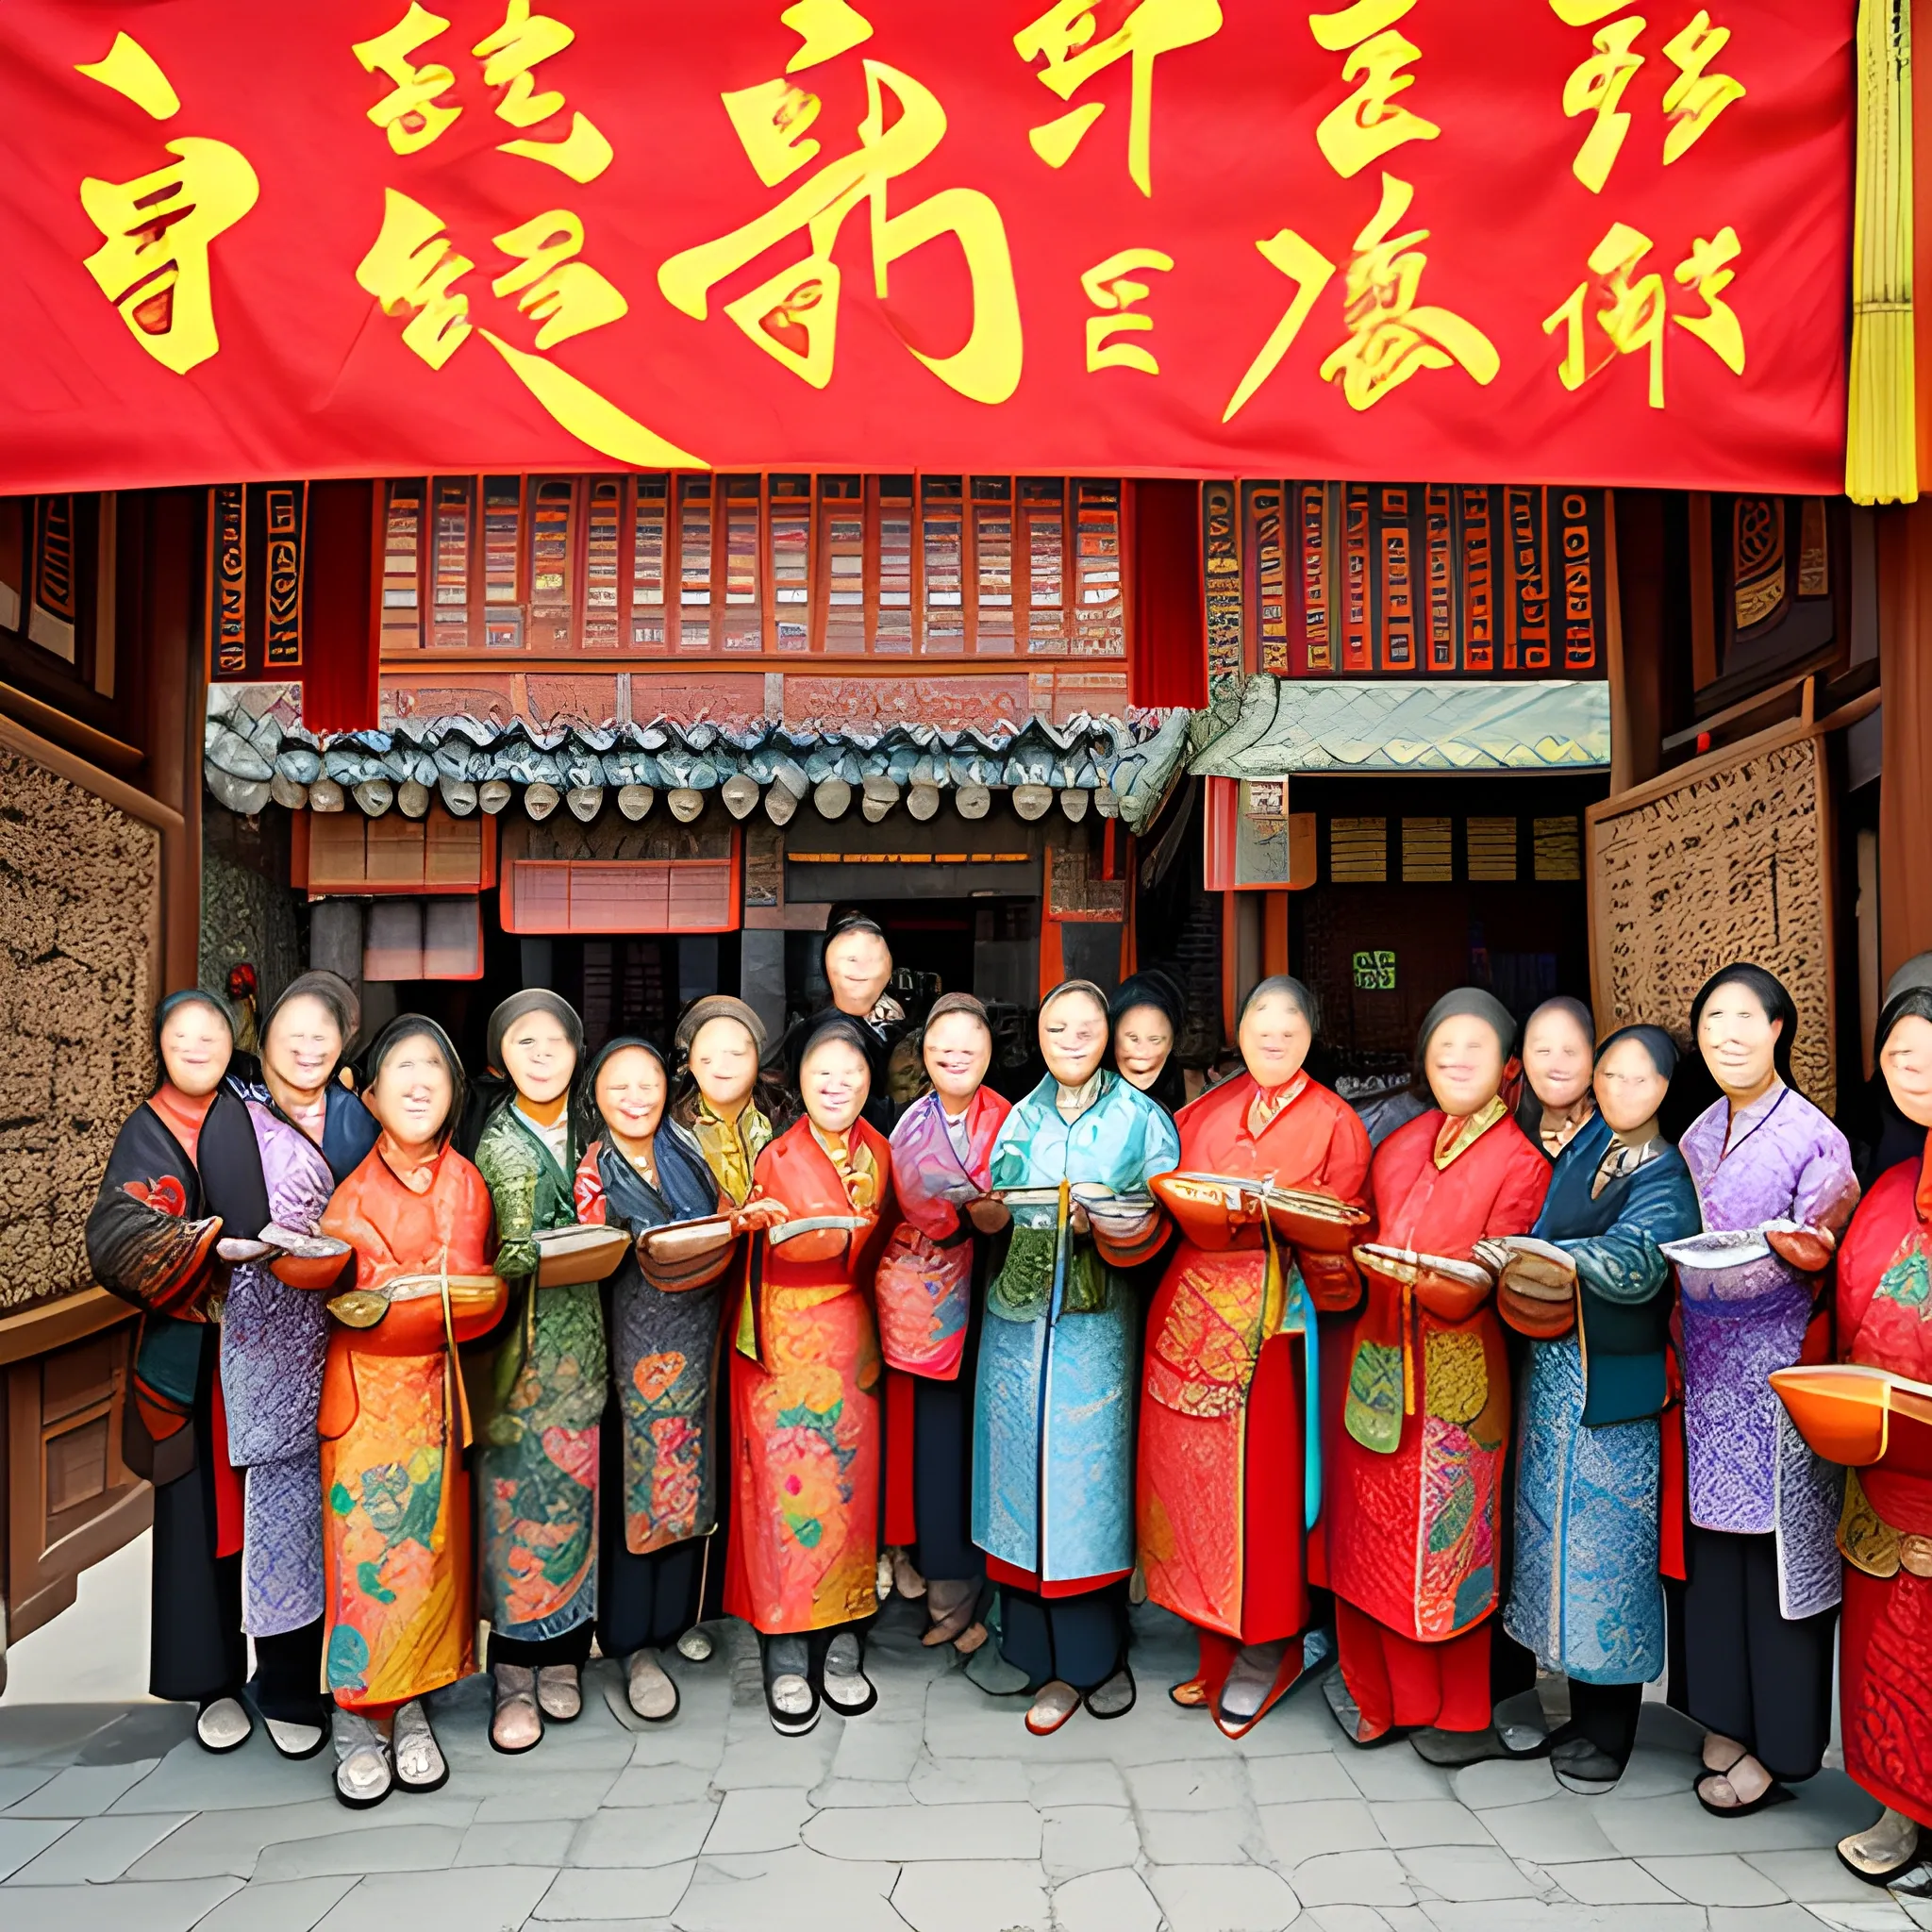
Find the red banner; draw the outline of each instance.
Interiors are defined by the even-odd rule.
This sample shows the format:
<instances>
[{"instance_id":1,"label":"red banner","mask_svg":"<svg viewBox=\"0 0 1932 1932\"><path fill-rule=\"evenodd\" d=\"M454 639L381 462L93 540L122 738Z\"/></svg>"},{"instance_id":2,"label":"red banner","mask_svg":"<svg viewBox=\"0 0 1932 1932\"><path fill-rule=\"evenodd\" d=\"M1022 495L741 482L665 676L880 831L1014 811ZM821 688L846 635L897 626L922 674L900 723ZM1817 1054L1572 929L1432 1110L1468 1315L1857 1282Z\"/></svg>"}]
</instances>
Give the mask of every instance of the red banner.
<instances>
[{"instance_id":1,"label":"red banner","mask_svg":"<svg viewBox=\"0 0 1932 1932\"><path fill-rule=\"evenodd\" d=\"M1853 135L1852 0L1732 0L1718 18L1681 0L1376 0L1316 8L1242 0L990 0L952 9L877 1L435 0L309 0L264 10L220 0L9 0L0 14L0 249L10 289L0 341L0 491L608 466L1414 477L1832 491L1840 488Z\"/></svg>"}]
</instances>

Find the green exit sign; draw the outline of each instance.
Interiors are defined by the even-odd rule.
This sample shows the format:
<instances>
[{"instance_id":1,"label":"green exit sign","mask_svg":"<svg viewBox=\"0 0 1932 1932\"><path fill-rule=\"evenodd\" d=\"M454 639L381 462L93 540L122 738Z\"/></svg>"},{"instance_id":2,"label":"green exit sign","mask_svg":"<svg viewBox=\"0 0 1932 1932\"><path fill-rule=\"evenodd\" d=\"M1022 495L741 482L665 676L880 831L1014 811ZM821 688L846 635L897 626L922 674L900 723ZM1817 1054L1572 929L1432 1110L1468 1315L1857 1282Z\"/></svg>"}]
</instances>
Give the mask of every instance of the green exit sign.
<instances>
[{"instance_id":1,"label":"green exit sign","mask_svg":"<svg viewBox=\"0 0 1932 1932\"><path fill-rule=\"evenodd\" d=\"M1396 954L1391 950L1357 951L1353 956L1353 984L1357 991L1393 991L1397 985Z\"/></svg>"}]
</instances>

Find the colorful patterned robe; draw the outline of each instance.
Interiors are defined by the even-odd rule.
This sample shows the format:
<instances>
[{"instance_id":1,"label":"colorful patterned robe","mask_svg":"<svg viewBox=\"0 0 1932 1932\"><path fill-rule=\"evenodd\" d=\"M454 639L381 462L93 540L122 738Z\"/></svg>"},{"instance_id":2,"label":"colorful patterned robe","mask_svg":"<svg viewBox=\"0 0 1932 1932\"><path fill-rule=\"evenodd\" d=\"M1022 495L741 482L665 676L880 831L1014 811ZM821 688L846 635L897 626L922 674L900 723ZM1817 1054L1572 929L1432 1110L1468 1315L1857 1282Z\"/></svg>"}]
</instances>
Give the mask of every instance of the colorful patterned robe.
<instances>
[{"instance_id":1,"label":"colorful patterned robe","mask_svg":"<svg viewBox=\"0 0 1932 1932\"><path fill-rule=\"evenodd\" d=\"M537 1288L535 1233L575 1224L572 1180L510 1103L492 1115L478 1142L475 1162L490 1187L501 1246L493 1263L519 1305L517 1320L496 1352L492 1373L493 1404L477 1460L482 1492L482 1611L497 1635L522 1641L541 1641L566 1634L595 1616L599 1424L607 1398L608 1357L599 1286L593 1283Z\"/></svg>"},{"instance_id":2,"label":"colorful patterned robe","mask_svg":"<svg viewBox=\"0 0 1932 1932\"><path fill-rule=\"evenodd\" d=\"M1845 1561L1840 1661L1840 1724L1846 1773L1880 1802L1932 1828L1932 1477L1882 1464L1847 1473L1845 1503L1838 1541ZM1843 1241L1838 1262L1838 1343L1845 1359L1932 1383L1932 1157L1895 1164L1881 1175L1859 1205Z\"/></svg>"},{"instance_id":3,"label":"colorful patterned robe","mask_svg":"<svg viewBox=\"0 0 1932 1932\"><path fill-rule=\"evenodd\" d=\"M1497 1592L1497 1507L1510 1407L1502 1326L1490 1300L1460 1320L1445 1318L1382 1277L1369 1275L1364 1308L1357 1323L1341 1426L1332 1436L1327 1544L1331 1585L1346 1601L1403 1638L1430 1642L1455 1637L1490 1614ZM1552 1170L1498 1104L1476 1131L1433 1108L1391 1133L1375 1153L1371 1174L1375 1243L1467 1261L1480 1238L1528 1232L1541 1206ZM1412 1413L1405 1405L1406 1381L1414 1393Z\"/></svg>"},{"instance_id":4,"label":"colorful patterned robe","mask_svg":"<svg viewBox=\"0 0 1932 1932\"><path fill-rule=\"evenodd\" d=\"M1317 1348L1315 1316L1291 1252L1271 1246L1259 1224L1241 1228L1224 1249L1208 1252L1183 1241L1170 1262L1150 1313L1141 1411L1138 1505L1141 1557L1150 1598L1198 1625L1246 1644L1271 1641L1299 1632L1306 1621L1306 1477L1320 1495L1320 1419L1308 1403L1307 1353ZM1258 1085L1244 1072L1184 1108L1176 1118L1181 1170L1267 1180L1359 1204L1371 1162L1367 1135L1355 1112L1329 1090L1298 1074L1284 1103L1256 1136L1249 1124Z\"/></svg>"},{"instance_id":5,"label":"colorful patterned robe","mask_svg":"<svg viewBox=\"0 0 1932 1932\"><path fill-rule=\"evenodd\" d=\"M625 1547L633 1555L645 1555L716 1528L718 1360L725 1293L718 1276L667 1291L645 1276L634 1246L608 1283L612 1322L611 1345L623 1449ZM654 1149L658 1183L654 1189L607 1140L592 1141L578 1168L575 1184L575 1211L580 1222L625 1226L634 1238L676 1221L699 1219L717 1211L719 1190L693 1145L660 1131Z\"/></svg>"},{"instance_id":6,"label":"colorful patterned robe","mask_svg":"<svg viewBox=\"0 0 1932 1932\"><path fill-rule=\"evenodd\" d=\"M1154 1254L1166 1235L1166 1215L1157 1212L1151 1232L1127 1249L1096 1233L1077 1236L1054 1205L1013 1208L1013 1227L1005 1261L989 1288L976 1382L973 1480L973 1535L995 1580L1051 1595L1082 1593L1127 1573L1134 1564L1134 1365L1140 1312L1130 1286L1117 1272ZM1141 1193L1152 1177L1176 1168L1180 1141L1166 1111L1114 1073L1097 1074L1094 1098L1072 1124L1058 1111L1058 1082L1050 1074L1010 1111L994 1143L991 1178L994 1190L1060 1188L1063 1183L1095 1182L1119 1193Z\"/></svg>"},{"instance_id":7,"label":"colorful patterned robe","mask_svg":"<svg viewBox=\"0 0 1932 1932\"><path fill-rule=\"evenodd\" d=\"M1782 1615L1792 1621L1828 1608L1841 1597L1834 1533L1842 1496L1840 1473L1812 1455L1768 1383L1771 1371L1794 1365L1806 1352L1822 1278L1796 1269L1774 1254L1762 1260L1721 1272L1679 1267L1690 1521L1702 1527L1740 1534L1776 1532ZM1732 1122L1727 1101L1714 1103L1683 1135L1679 1147L1697 1188L1706 1231L1753 1230L1778 1217L1841 1230L1859 1197L1848 1143L1825 1115L1795 1091L1777 1083ZM1823 1324L1810 1341L1811 1359L1823 1358Z\"/></svg>"},{"instance_id":8,"label":"colorful patterned robe","mask_svg":"<svg viewBox=\"0 0 1932 1932\"><path fill-rule=\"evenodd\" d=\"M774 1245L761 1234L749 1243L743 1313L730 1364L733 1485L724 1607L767 1635L833 1627L868 1616L876 1608L875 1580L882 1459L879 1353L871 1297L872 1277L884 1228L893 1221L890 1147L884 1137L861 1119L850 1129L843 1164L836 1163L805 1119L771 1143L758 1159L753 1197L781 1201L793 1220L831 1215L859 1219L858 1230L816 1230Z\"/></svg>"},{"instance_id":9,"label":"colorful patterned robe","mask_svg":"<svg viewBox=\"0 0 1932 1932\"><path fill-rule=\"evenodd\" d=\"M1594 1684L1630 1684L1652 1680L1665 1665L1663 1603L1658 1570L1660 1474L1658 1412L1662 1405L1672 1273L1659 1244L1696 1234L1701 1224L1695 1192L1681 1156L1663 1143L1642 1166L1609 1182L1592 1198L1593 1180L1614 1136L1599 1115L1584 1124L1559 1153L1534 1235L1567 1249L1577 1267L1577 1329L1555 1340L1530 1340L1519 1414L1514 1571L1504 1624L1510 1636L1535 1652L1542 1668Z\"/></svg>"},{"instance_id":10,"label":"colorful patterned robe","mask_svg":"<svg viewBox=\"0 0 1932 1932\"><path fill-rule=\"evenodd\" d=\"M440 1297L398 1303L371 1329L332 1329L319 1421L325 1518L327 1686L341 1707L379 1713L455 1681L473 1671L475 1619L469 1489L463 1463L460 1384ZM490 1193L477 1169L448 1146L428 1164L426 1189L419 1194L404 1183L380 1142L333 1195L321 1231L348 1242L356 1252L356 1287L376 1289L401 1275L438 1269L446 1254L450 1274L487 1274L494 1247ZM456 1342L474 1340L500 1320L508 1294L499 1289L485 1307L453 1322Z\"/></svg>"}]
</instances>

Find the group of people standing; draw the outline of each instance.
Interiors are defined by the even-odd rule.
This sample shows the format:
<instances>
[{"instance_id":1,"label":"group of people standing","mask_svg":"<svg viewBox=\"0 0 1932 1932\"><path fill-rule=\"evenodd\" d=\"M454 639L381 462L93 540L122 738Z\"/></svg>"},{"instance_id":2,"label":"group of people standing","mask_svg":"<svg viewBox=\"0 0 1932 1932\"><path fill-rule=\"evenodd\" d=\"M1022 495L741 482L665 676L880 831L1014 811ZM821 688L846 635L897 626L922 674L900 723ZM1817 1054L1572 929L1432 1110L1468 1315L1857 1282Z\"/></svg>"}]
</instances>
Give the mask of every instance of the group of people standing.
<instances>
[{"instance_id":1,"label":"group of people standing","mask_svg":"<svg viewBox=\"0 0 1932 1932\"><path fill-rule=\"evenodd\" d=\"M1039 1010L1040 1084L1012 1103L988 1086L992 1030L970 994L942 994L917 1036L925 1091L900 1109L885 1077L904 1028L884 933L858 919L826 938L827 1008L773 1042L748 1005L714 994L686 1009L671 1047L615 1038L587 1063L578 1016L541 989L497 1008L475 1084L434 1021L393 1020L343 1075L359 1017L345 982L306 974L268 1008L250 1060L220 998L178 992L158 1013L158 1089L121 1131L87 1234L97 1278L141 1307L129 1456L156 1482L154 1692L197 1702L202 1743L229 1750L261 1719L285 1755L335 1748L337 1794L358 1806L448 1776L424 1698L472 1671L477 1619L487 1624L494 1747L521 1753L578 1714L591 1646L622 1662L628 1707L645 1724L676 1714L670 1650L702 1661L721 1610L759 1633L769 1720L786 1735L874 1707L864 1639L883 1596L924 1597L928 1645L952 1645L989 1688L1024 1690L1032 1733L1132 1709L1126 1604L1140 1589L1199 1632L1198 1668L1168 1694L1237 1738L1309 1672L1356 1746L1404 1739L1439 1765L1545 1753L1573 1790L1608 1790L1631 1754L1643 1686L1658 1677L1706 1732L1697 1800L1721 1816L1755 1812L1820 1767L1841 1603L1845 1761L1888 1810L1840 1854L1877 1883L1910 1869L1932 1798L1924 1715L1932 1665L1932 1479L1874 1466L1850 1479L1809 1449L1770 1383L1773 1371L1840 1357L1932 1383L1931 1183L1914 1156L1860 1193L1844 1136L1790 1084L1797 1010L1771 974L1739 963L1698 993L1689 1033L1721 1096L1672 1144L1661 1124L1679 1049L1656 1026L1597 1035L1578 1002L1547 1001L1524 1027L1479 988L1447 993L1424 1021L1409 1093L1359 1113L1307 1073L1318 1015L1297 980L1264 979L1239 1014L1240 1071L1186 1103L1172 1055L1181 1013L1163 981L1059 985ZM1907 985L1885 1006L1876 1058L1904 1121L1932 1122L1932 991ZM1568 1679L1568 1721L1545 1724L1537 1672Z\"/></svg>"}]
</instances>

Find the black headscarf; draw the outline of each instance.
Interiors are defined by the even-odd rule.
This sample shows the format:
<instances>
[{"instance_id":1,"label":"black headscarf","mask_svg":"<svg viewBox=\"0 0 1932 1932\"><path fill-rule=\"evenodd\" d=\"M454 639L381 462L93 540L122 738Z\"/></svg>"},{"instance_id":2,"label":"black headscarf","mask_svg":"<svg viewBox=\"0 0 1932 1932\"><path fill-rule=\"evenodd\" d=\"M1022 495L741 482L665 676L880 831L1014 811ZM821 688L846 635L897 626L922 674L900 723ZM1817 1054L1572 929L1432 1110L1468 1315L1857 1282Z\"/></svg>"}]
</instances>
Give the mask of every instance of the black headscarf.
<instances>
[{"instance_id":1,"label":"black headscarf","mask_svg":"<svg viewBox=\"0 0 1932 1932\"><path fill-rule=\"evenodd\" d=\"M407 1039L425 1037L438 1047L449 1071L452 1084L452 1101L438 1137L439 1144L447 1144L462 1121L468 1097L468 1082L451 1038L438 1023L425 1015L409 1013L397 1016L383 1028L369 1050L365 1061L367 1086L373 1088L388 1057Z\"/></svg>"},{"instance_id":2,"label":"black headscarf","mask_svg":"<svg viewBox=\"0 0 1932 1932\"><path fill-rule=\"evenodd\" d=\"M804 1024L798 1042L798 1093L803 1109L803 1073L806 1062L816 1049L829 1041L842 1041L852 1047L868 1064L868 1092L859 1116L889 1137L894 1109L886 1094L886 1125L880 1125L880 1116L874 1109L881 1075L877 1056L879 1043L873 1028L853 1017L834 1009L828 1009Z\"/></svg>"},{"instance_id":3,"label":"black headscarf","mask_svg":"<svg viewBox=\"0 0 1932 1932\"><path fill-rule=\"evenodd\" d=\"M507 1072L502 1056L503 1040L514 1022L534 1011L544 1011L557 1020L570 1041L575 1052L581 1061L584 1043L583 1024L575 1008L556 993L544 988L528 988L503 1000L491 1013L486 1028L486 1059L491 1072L500 1074Z\"/></svg>"},{"instance_id":4,"label":"black headscarf","mask_svg":"<svg viewBox=\"0 0 1932 1932\"><path fill-rule=\"evenodd\" d=\"M1882 1054L1891 1032L1907 1016L1932 1020L1932 985L1917 976L1920 961L1928 956L1920 956L1893 976L1876 1025L1874 1051L1876 1130L1867 1146L1855 1137L1855 1146L1863 1158L1857 1164L1861 1185L1868 1187L1881 1174L1903 1161L1918 1161L1923 1158L1927 1129L1909 1120L1898 1107L1883 1075Z\"/></svg>"},{"instance_id":5,"label":"black headscarf","mask_svg":"<svg viewBox=\"0 0 1932 1932\"><path fill-rule=\"evenodd\" d=\"M201 1005L220 1019L228 1031L232 1046L236 1037L237 1021L233 1011L227 1001L220 995L198 988L188 988L168 994L157 1004L152 1021L151 1042L158 1079L166 1077L160 1051L161 1034L166 1022L175 1012L190 1005Z\"/></svg>"},{"instance_id":6,"label":"black headscarf","mask_svg":"<svg viewBox=\"0 0 1932 1932\"><path fill-rule=\"evenodd\" d=\"M1668 1082L1674 1076L1679 1059L1678 1048L1667 1031L1657 1026L1639 1024L1624 1026L1614 1031L1596 1047L1592 1066L1600 1065L1611 1047L1625 1041L1634 1040L1642 1044L1657 1074Z\"/></svg>"},{"instance_id":7,"label":"black headscarf","mask_svg":"<svg viewBox=\"0 0 1932 1932\"><path fill-rule=\"evenodd\" d=\"M267 1038L276 1016L296 998L310 997L322 1003L335 1021L342 1046L336 1065L330 1068L328 1079L334 1081L342 1064L351 1059L360 1025L360 1002L349 982L327 969L310 969L286 985L262 1017L257 1028L258 1051L249 1057L256 1064L255 1082L261 1083Z\"/></svg>"},{"instance_id":8,"label":"black headscarf","mask_svg":"<svg viewBox=\"0 0 1932 1932\"><path fill-rule=\"evenodd\" d=\"M1450 1018L1470 1017L1481 1020L1495 1033L1504 1060L1507 1060L1516 1041L1516 1024L1506 1007L1487 990L1465 986L1445 993L1432 1006L1420 1027L1416 1055L1419 1071L1422 1067L1432 1034Z\"/></svg>"},{"instance_id":9,"label":"black headscarf","mask_svg":"<svg viewBox=\"0 0 1932 1932\"><path fill-rule=\"evenodd\" d=\"M1169 1023L1172 1034L1171 1048L1152 1086L1144 1091L1148 1096L1171 1114L1186 1103L1185 1074L1175 1054L1186 1023L1187 1008L1183 988L1168 974L1158 967L1128 976L1108 1003L1109 1035L1105 1066L1121 1073L1113 1039L1124 1016L1138 1007L1151 1007L1162 1013Z\"/></svg>"},{"instance_id":10,"label":"black headscarf","mask_svg":"<svg viewBox=\"0 0 1932 1932\"><path fill-rule=\"evenodd\" d=\"M1786 987L1773 974L1750 962L1737 962L1721 970L1707 980L1693 1000L1689 1020L1692 1045L1697 1045L1701 1017L1709 1000L1722 986L1736 984L1749 990L1770 1020L1783 1022L1774 1048L1774 1065L1778 1075L1788 1087L1793 1085L1792 1051L1800 1019L1795 1003Z\"/></svg>"},{"instance_id":11,"label":"black headscarf","mask_svg":"<svg viewBox=\"0 0 1932 1932\"><path fill-rule=\"evenodd\" d=\"M610 1131L596 1102L596 1083L601 1071L620 1051L644 1051L658 1063L665 1077L666 1102L651 1146L659 1182L656 1191L672 1220L697 1220L716 1211L718 1188L701 1156L672 1125L669 1109L671 1076L667 1058L654 1043L639 1036L621 1036L608 1041L594 1058L583 1075L579 1096L580 1111L593 1133L602 1138ZM658 1219L639 1204L648 1204L649 1186L606 1137L598 1168L608 1195L624 1221Z\"/></svg>"}]
</instances>

